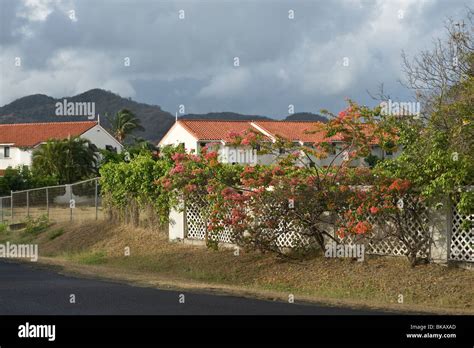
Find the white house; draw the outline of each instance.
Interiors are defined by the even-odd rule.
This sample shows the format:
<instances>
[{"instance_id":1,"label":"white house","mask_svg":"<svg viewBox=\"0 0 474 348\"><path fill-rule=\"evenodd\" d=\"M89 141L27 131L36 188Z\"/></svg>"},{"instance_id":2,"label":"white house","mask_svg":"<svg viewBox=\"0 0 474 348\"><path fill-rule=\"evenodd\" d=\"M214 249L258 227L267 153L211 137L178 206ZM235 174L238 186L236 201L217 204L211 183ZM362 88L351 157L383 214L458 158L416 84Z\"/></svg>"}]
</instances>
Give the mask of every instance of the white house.
<instances>
[{"instance_id":1,"label":"white house","mask_svg":"<svg viewBox=\"0 0 474 348\"><path fill-rule=\"evenodd\" d=\"M14 168L21 165L31 165L32 159L32 154L35 148L51 139L65 139L71 136L78 136L89 140L100 149L108 149L113 151L122 152L123 146L96 121L86 121L84 122L64 122L42 123L4 124L0 124L0 176L6 168L10 167Z\"/></svg>"},{"instance_id":2,"label":"white house","mask_svg":"<svg viewBox=\"0 0 474 348\"><path fill-rule=\"evenodd\" d=\"M178 120L159 142L159 146L182 144L187 151L193 151L198 154L201 148L210 143L216 144L220 161L226 163L271 164L279 154L261 154L257 155L256 150L249 147L236 148L229 143L232 133L241 133L247 131L254 131L260 134L270 141L274 142L280 137L301 145L311 145L327 141L324 137L324 132L316 131L321 122L310 121L278 121L274 120L254 121L201 120ZM344 159L341 154L336 158L335 154L339 154L345 145L340 136L333 136L330 141L334 147L334 155L330 154L327 158L321 159L311 158L318 166L339 165ZM399 153L391 153L383 150L374 143L372 149L372 154L380 158L395 156ZM364 166L368 164L362 159L352 161L351 166ZM308 163L309 160L302 159Z\"/></svg>"}]
</instances>

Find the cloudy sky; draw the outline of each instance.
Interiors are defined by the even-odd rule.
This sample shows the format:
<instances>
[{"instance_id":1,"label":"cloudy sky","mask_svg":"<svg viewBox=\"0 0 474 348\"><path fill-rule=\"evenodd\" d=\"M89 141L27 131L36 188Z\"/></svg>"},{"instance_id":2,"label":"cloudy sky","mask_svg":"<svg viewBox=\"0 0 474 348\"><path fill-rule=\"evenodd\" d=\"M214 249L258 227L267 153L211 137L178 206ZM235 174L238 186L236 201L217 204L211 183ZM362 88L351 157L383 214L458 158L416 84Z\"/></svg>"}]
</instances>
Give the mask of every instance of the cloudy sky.
<instances>
[{"instance_id":1,"label":"cloudy sky","mask_svg":"<svg viewBox=\"0 0 474 348\"><path fill-rule=\"evenodd\" d=\"M305 111L316 112L323 108L336 112L343 107L345 98L351 98L361 103L374 104L366 90L377 92L378 85L383 82L392 99L409 100L411 94L397 82L402 78L400 53L403 49L411 56L420 50L430 48L433 39L443 35L443 25L447 18L461 19L468 1L459 0L340 0L271 1L266 0L160 1L152 0L0 0L0 106L26 95L40 93L56 97L71 96L93 88L103 88L138 101L159 105L173 114L181 103L187 113L203 113L215 111L231 111L250 114L262 114L281 118L288 114L288 105L294 105L295 112Z\"/></svg>"}]
</instances>

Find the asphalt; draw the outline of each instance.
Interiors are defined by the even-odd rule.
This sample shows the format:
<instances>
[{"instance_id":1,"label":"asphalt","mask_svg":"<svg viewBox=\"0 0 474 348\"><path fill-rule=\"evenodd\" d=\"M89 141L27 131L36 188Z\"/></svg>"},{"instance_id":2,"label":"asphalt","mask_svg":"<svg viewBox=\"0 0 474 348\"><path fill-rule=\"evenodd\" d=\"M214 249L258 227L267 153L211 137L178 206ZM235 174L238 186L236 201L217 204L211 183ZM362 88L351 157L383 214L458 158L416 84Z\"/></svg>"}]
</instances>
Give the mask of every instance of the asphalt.
<instances>
[{"instance_id":1,"label":"asphalt","mask_svg":"<svg viewBox=\"0 0 474 348\"><path fill-rule=\"evenodd\" d=\"M299 303L296 297L294 303L290 303L252 299L240 297L183 291L174 291L135 286L107 281L81 278L59 274L53 270L22 263L11 262L2 260L0 264L0 315L358 315L387 314L382 312ZM70 303L71 295L75 296L75 303Z\"/></svg>"}]
</instances>

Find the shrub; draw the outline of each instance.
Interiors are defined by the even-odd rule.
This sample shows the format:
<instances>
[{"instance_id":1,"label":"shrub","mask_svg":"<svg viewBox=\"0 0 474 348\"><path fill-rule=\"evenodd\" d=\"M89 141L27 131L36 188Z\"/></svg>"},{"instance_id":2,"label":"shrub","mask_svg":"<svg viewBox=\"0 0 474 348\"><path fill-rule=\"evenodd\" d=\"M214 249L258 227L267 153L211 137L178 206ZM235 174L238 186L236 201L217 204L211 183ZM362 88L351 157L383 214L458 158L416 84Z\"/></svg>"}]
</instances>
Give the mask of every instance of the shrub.
<instances>
[{"instance_id":1,"label":"shrub","mask_svg":"<svg viewBox=\"0 0 474 348\"><path fill-rule=\"evenodd\" d=\"M39 217L35 219L35 218L28 217L26 221L26 226L24 232L25 234L30 235L36 235L40 233L45 231L50 225L50 223L49 219L47 215L44 214Z\"/></svg>"},{"instance_id":2,"label":"shrub","mask_svg":"<svg viewBox=\"0 0 474 348\"><path fill-rule=\"evenodd\" d=\"M170 201L170 195L168 191L155 183L160 179L172 168L172 162L170 158L162 157L155 159L151 153L140 153L134 157L128 162L111 162L104 164L100 170L101 178L101 193L110 218L118 220L126 223L131 222L135 225L138 225L140 218L140 212L148 210L152 207L160 223L168 222Z\"/></svg>"}]
</instances>

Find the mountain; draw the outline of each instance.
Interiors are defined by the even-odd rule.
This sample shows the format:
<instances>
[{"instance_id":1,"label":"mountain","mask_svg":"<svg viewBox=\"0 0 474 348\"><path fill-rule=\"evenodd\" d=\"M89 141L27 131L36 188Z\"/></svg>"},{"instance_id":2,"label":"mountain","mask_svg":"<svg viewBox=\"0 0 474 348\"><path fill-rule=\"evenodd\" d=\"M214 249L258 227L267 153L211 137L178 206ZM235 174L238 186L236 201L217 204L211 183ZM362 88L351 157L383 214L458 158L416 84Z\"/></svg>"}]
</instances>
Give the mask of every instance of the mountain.
<instances>
[{"instance_id":1,"label":"mountain","mask_svg":"<svg viewBox=\"0 0 474 348\"><path fill-rule=\"evenodd\" d=\"M99 89L93 89L75 96L56 99L46 95L38 94L22 97L0 108L0 123L21 123L44 122L73 121L87 121L87 116L56 116L56 102L63 102L65 98L69 102L95 102L95 113L100 115L101 125L108 128L109 124L105 115L114 115L120 110L125 108L130 110L140 119L145 131L135 133L136 136L155 142L159 141L175 122L175 117L168 112L162 110L160 106L136 102L129 98L124 98L112 92ZM205 119L228 120L273 120L269 117L260 115L247 115L231 112L213 112L205 114L189 114L178 117L182 119ZM287 116L284 120L291 121L328 121L325 117L315 114L302 112Z\"/></svg>"},{"instance_id":2,"label":"mountain","mask_svg":"<svg viewBox=\"0 0 474 348\"><path fill-rule=\"evenodd\" d=\"M205 119L228 120L270 120L272 119L266 116L252 115L245 115L237 113L231 112L212 112L205 114L188 114L178 117L181 119Z\"/></svg>"},{"instance_id":3,"label":"mountain","mask_svg":"<svg viewBox=\"0 0 474 348\"><path fill-rule=\"evenodd\" d=\"M213 113L201 114L188 114L178 117L181 119L205 119L228 120L275 120L272 118L267 116L259 115L247 115L231 112L211 112ZM305 112L301 112L290 115L283 119L285 121L316 121L327 122L327 118L323 116L316 114Z\"/></svg>"},{"instance_id":4,"label":"mountain","mask_svg":"<svg viewBox=\"0 0 474 348\"><path fill-rule=\"evenodd\" d=\"M0 123L20 123L43 122L74 121L83 121L87 120L87 116L56 116L55 112L56 110L55 103L62 102L65 98L69 102L95 102L95 113L100 115L100 120L102 125L107 128L109 125L105 115L114 115L120 110L125 108L130 110L140 119L145 131L135 133L135 135L152 141L159 141L175 121L175 117L169 113L162 110L160 106L139 103L128 98L124 98L114 93L100 89L93 89L78 95L56 99L42 94L32 95L20 98L0 108Z\"/></svg>"},{"instance_id":5,"label":"mountain","mask_svg":"<svg viewBox=\"0 0 474 348\"><path fill-rule=\"evenodd\" d=\"M305 112L301 112L299 113L295 113L286 117L284 120L287 121L317 121L326 122L328 121L326 117L322 116L322 115Z\"/></svg>"}]
</instances>

